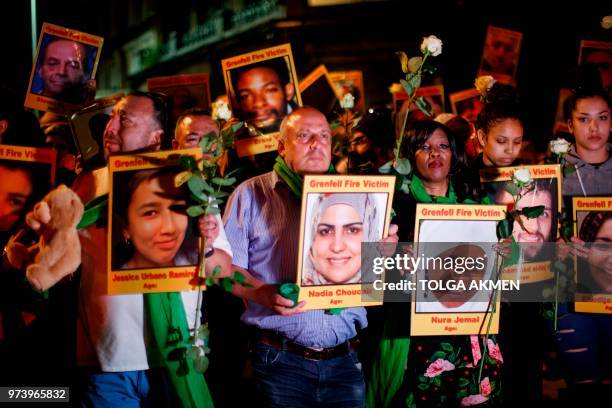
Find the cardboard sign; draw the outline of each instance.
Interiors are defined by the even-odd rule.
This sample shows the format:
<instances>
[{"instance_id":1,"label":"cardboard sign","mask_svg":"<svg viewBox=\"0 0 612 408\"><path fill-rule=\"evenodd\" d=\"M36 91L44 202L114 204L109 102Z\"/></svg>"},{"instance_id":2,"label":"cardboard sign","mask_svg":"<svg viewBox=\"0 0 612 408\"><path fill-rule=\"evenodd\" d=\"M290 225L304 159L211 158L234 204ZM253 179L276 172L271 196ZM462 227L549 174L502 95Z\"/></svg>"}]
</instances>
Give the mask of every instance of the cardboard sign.
<instances>
[{"instance_id":1,"label":"cardboard sign","mask_svg":"<svg viewBox=\"0 0 612 408\"><path fill-rule=\"evenodd\" d=\"M44 23L40 34L35 61L31 74L25 101L25 106L29 108L53 112L61 114L68 114L75 111L86 102L87 90L87 82L95 77L101 49L103 42L103 38L90 34L50 24Z\"/></svg>"},{"instance_id":2,"label":"cardboard sign","mask_svg":"<svg viewBox=\"0 0 612 408\"><path fill-rule=\"evenodd\" d=\"M374 297L372 283L375 277L372 271L362 270L362 242L379 242L387 233L391 211L395 180L394 176L348 176L334 175L312 176L305 176L302 203L297 284L300 288L299 301L306 301L305 310L375 305L383 303Z\"/></svg>"},{"instance_id":3,"label":"cardboard sign","mask_svg":"<svg viewBox=\"0 0 612 408\"><path fill-rule=\"evenodd\" d=\"M304 106L311 106L317 109L323 113L329 121L335 119L337 112L341 111L340 108L338 96L325 66L320 65L300 82L299 88Z\"/></svg>"},{"instance_id":4,"label":"cardboard sign","mask_svg":"<svg viewBox=\"0 0 612 408\"><path fill-rule=\"evenodd\" d=\"M329 73L330 78L336 90L339 99L343 98L346 93L351 93L355 99L353 111L365 114L366 103L364 83L363 80L363 72L359 70L352 70L350 71L334 71Z\"/></svg>"},{"instance_id":5,"label":"cardboard sign","mask_svg":"<svg viewBox=\"0 0 612 408\"><path fill-rule=\"evenodd\" d=\"M529 222L530 231L525 231L517 221L513 225L513 236L522 248L522 263L505 269L501 277L507 279L518 278L523 283L534 283L554 278L549 266L553 255L550 253L551 245L547 246L546 242L555 242L559 233L559 221L558 216L562 203L562 187L561 169L559 165L534 165L528 166L493 168L487 168L480 171L480 179L484 190L488 197L496 203L508 206L514 206L512 195L506 189L506 185L511 182L513 173L518 169L528 169L535 186L531 191L525 194L518 203L518 207L529 207L544 205L545 209L542 215L536 219L536 222Z\"/></svg>"},{"instance_id":6,"label":"cardboard sign","mask_svg":"<svg viewBox=\"0 0 612 408\"><path fill-rule=\"evenodd\" d=\"M416 289L414 293L415 298L411 305L411 335L471 335L484 333L491 318L490 333L497 333L499 326L499 298L492 289L487 289L488 282L492 282L497 270L498 258L491 247L497 242L496 231L497 222L504 218L504 206L493 205L416 204L415 239L416 245L414 256L419 257L416 272L412 274ZM459 259L463 260L462 266L468 269L459 270ZM464 261L471 258L472 262Z\"/></svg>"},{"instance_id":7,"label":"cardboard sign","mask_svg":"<svg viewBox=\"0 0 612 408\"><path fill-rule=\"evenodd\" d=\"M211 105L210 87L208 74L182 74L179 75L151 78L147 80L147 87L150 92L158 92L167 95L170 108L170 116L174 124L179 116L189 109L197 108L202 109L209 109Z\"/></svg>"},{"instance_id":8,"label":"cardboard sign","mask_svg":"<svg viewBox=\"0 0 612 408\"><path fill-rule=\"evenodd\" d=\"M612 281L611 277L612 259L612 197L573 197L573 219L575 223L575 236L583 241L588 248L588 255L584 257L576 256L576 282L577 286L574 307L575 312L597 313L612 314Z\"/></svg>"},{"instance_id":9,"label":"cardboard sign","mask_svg":"<svg viewBox=\"0 0 612 408\"><path fill-rule=\"evenodd\" d=\"M477 89L474 88L450 94L449 98L451 103L453 113L462 117L470 122L475 122L480 112L483 108L485 104L480 100L480 95Z\"/></svg>"},{"instance_id":10,"label":"cardboard sign","mask_svg":"<svg viewBox=\"0 0 612 408\"><path fill-rule=\"evenodd\" d=\"M112 156L109 161L111 180L109 203L108 260L107 293L111 295L117 294L169 292L195 290L193 279L197 276L199 238L192 224L198 220L192 220L185 212L188 193L184 186L175 188L174 177L183 170L176 166L169 166L165 161L169 156L185 154L193 156L196 160L201 161L202 155L201 149L194 149L122 156Z\"/></svg>"},{"instance_id":11,"label":"cardboard sign","mask_svg":"<svg viewBox=\"0 0 612 408\"><path fill-rule=\"evenodd\" d=\"M247 122L249 131L248 137L236 140L235 145L239 157L243 157L276 150L280 123L285 116L302 104L290 43L264 49L222 60L222 68L227 92L233 116L238 120Z\"/></svg>"},{"instance_id":12,"label":"cardboard sign","mask_svg":"<svg viewBox=\"0 0 612 408\"><path fill-rule=\"evenodd\" d=\"M477 76L490 75L500 82L514 85L516 82L516 74L520 53L522 38L522 33L493 26L488 26L483 52Z\"/></svg>"}]
</instances>

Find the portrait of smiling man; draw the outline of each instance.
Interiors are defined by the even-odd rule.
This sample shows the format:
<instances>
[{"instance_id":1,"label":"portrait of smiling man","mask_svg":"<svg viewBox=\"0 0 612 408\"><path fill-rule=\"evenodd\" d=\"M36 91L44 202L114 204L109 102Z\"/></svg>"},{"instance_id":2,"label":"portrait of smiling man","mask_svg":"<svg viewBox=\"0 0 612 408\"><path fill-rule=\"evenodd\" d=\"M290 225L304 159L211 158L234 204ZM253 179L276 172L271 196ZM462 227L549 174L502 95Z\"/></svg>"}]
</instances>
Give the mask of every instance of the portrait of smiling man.
<instances>
[{"instance_id":1,"label":"portrait of smiling man","mask_svg":"<svg viewBox=\"0 0 612 408\"><path fill-rule=\"evenodd\" d=\"M87 50L84 44L71 40L60 38L52 38L41 52L40 63L39 67L36 72L42 83L42 88L36 93L56 99L64 101L71 101L84 85L87 78Z\"/></svg>"},{"instance_id":2,"label":"portrait of smiling man","mask_svg":"<svg viewBox=\"0 0 612 408\"><path fill-rule=\"evenodd\" d=\"M249 65L230 71L233 93L235 116L241 120L247 121L263 134L277 132L283 118L297 107L296 96L296 88L290 76L289 67L284 57L264 61L256 64Z\"/></svg>"}]
</instances>

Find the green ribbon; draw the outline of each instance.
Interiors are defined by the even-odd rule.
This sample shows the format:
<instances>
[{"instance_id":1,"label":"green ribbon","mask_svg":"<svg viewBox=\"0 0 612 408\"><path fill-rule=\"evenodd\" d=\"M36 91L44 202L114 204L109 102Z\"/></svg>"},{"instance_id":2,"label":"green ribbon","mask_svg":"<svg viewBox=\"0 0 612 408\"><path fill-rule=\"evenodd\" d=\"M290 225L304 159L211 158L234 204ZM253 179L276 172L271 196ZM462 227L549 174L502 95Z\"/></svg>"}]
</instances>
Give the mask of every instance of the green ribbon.
<instances>
[{"instance_id":1,"label":"green ribbon","mask_svg":"<svg viewBox=\"0 0 612 408\"><path fill-rule=\"evenodd\" d=\"M147 353L150 367L163 367L167 373L181 407L192 408L202 408L214 406L203 374L196 371L187 357L187 350L191 346L188 342L189 338L188 324L180 292L170 292L166 293L158 293L144 294L145 315L149 318L151 337L147 343Z\"/></svg>"},{"instance_id":2,"label":"green ribbon","mask_svg":"<svg viewBox=\"0 0 612 408\"><path fill-rule=\"evenodd\" d=\"M106 211L108 203L108 194L107 194L97 197L90 201L84 206L84 210L83 215L79 223L76 228L79 230L86 228L92 225L98 221L98 220Z\"/></svg>"}]
</instances>

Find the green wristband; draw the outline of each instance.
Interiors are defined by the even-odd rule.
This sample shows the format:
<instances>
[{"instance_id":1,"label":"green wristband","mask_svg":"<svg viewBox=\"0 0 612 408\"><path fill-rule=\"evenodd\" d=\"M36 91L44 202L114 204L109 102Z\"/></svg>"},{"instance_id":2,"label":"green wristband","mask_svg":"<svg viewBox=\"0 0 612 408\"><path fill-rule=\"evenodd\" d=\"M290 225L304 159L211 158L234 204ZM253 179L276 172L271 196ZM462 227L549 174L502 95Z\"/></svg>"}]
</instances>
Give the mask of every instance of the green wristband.
<instances>
[{"instance_id":1,"label":"green wristband","mask_svg":"<svg viewBox=\"0 0 612 408\"><path fill-rule=\"evenodd\" d=\"M299 295L299 286L293 283L285 283L278 286L277 291L282 297L293 301L295 305L291 306L296 308Z\"/></svg>"}]
</instances>

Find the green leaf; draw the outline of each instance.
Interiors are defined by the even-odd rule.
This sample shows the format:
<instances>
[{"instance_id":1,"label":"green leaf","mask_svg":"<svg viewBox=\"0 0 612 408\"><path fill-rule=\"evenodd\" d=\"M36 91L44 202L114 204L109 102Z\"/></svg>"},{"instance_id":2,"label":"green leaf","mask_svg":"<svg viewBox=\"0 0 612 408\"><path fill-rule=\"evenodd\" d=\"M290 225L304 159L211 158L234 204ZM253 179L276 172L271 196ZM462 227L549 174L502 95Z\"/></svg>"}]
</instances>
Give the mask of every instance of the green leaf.
<instances>
[{"instance_id":1,"label":"green leaf","mask_svg":"<svg viewBox=\"0 0 612 408\"><path fill-rule=\"evenodd\" d=\"M576 169L575 165L571 164L566 164L568 165L563 166L563 173L564 177L567 177L576 171Z\"/></svg>"},{"instance_id":2,"label":"green leaf","mask_svg":"<svg viewBox=\"0 0 612 408\"><path fill-rule=\"evenodd\" d=\"M451 352L453 351L453 347L448 343L444 342L445 343L441 343L440 345L442 349L443 350L447 352Z\"/></svg>"},{"instance_id":3,"label":"green leaf","mask_svg":"<svg viewBox=\"0 0 612 408\"><path fill-rule=\"evenodd\" d=\"M221 279L220 284L221 282L221 287L227 292L231 292L234 284L234 280L228 277L225 277Z\"/></svg>"},{"instance_id":4,"label":"green leaf","mask_svg":"<svg viewBox=\"0 0 612 408\"><path fill-rule=\"evenodd\" d=\"M218 277L220 274L222 269L221 266L217 265L213 268L212 272L212 276L214 277Z\"/></svg>"},{"instance_id":5,"label":"green leaf","mask_svg":"<svg viewBox=\"0 0 612 408\"><path fill-rule=\"evenodd\" d=\"M413 73L409 75L408 74L407 80L411 87L415 90L420 87L421 83L421 77L420 73Z\"/></svg>"},{"instance_id":6,"label":"green leaf","mask_svg":"<svg viewBox=\"0 0 612 408\"><path fill-rule=\"evenodd\" d=\"M225 178L218 177L214 177L211 182L220 186L229 186L233 185L236 181L236 177L223 177Z\"/></svg>"},{"instance_id":7,"label":"green leaf","mask_svg":"<svg viewBox=\"0 0 612 408\"><path fill-rule=\"evenodd\" d=\"M458 384L459 388L463 388L469 385L470 383L471 382L467 379L465 378L461 378L458 380Z\"/></svg>"},{"instance_id":8,"label":"green leaf","mask_svg":"<svg viewBox=\"0 0 612 408\"><path fill-rule=\"evenodd\" d=\"M427 384L421 383L420 385L419 383L417 387L422 390L428 390L430 386L431 385Z\"/></svg>"},{"instance_id":9,"label":"green leaf","mask_svg":"<svg viewBox=\"0 0 612 408\"><path fill-rule=\"evenodd\" d=\"M215 280L211 277L207 277L205 283L206 281L206 286L211 287L209 286L214 286L215 284Z\"/></svg>"},{"instance_id":10,"label":"green leaf","mask_svg":"<svg viewBox=\"0 0 612 408\"><path fill-rule=\"evenodd\" d=\"M342 126L342 123L337 121L333 122L330 125L331 130L337 129L338 128Z\"/></svg>"},{"instance_id":11,"label":"green leaf","mask_svg":"<svg viewBox=\"0 0 612 408\"><path fill-rule=\"evenodd\" d=\"M536 218L543 214L545 208L542 204L538 206L528 207L523 207L520 211L520 213L526 217L531 219Z\"/></svg>"},{"instance_id":12,"label":"green leaf","mask_svg":"<svg viewBox=\"0 0 612 408\"><path fill-rule=\"evenodd\" d=\"M511 245L511 252L510 257L503 260L503 267L509 267L516 264L518 262L520 254L520 248L517 243L513 236L512 238Z\"/></svg>"},{"instance_id":13,"label":"green leaf","mask_svg":"<svg viewBox=\"0 0 612 408\"><path fill-rule=\"evenodd\" d=\"M428 381L428 378L423 375L420 375L418 376L419 382L423 383Z\"/></svg>"},{"instance_id":14,"label":"green leaf","mask_svg":"<svg viewBox=\"0 0 612 408\"><path fill-rule=\"evenodd\" d=\"M197 171L197 169L198 169L196 160L192 156L186 155L181 155L179 160L179 164L183 169L188 170L193 170Z\"/></svg>"},{"instance_id":15,"label":"green leaf","mask_svg":"<svg viewBox=\"0 0 612 408\"><path fill-rule=\"evenodd\" d=\"M240 122L235 123L231 125L231 129L233 133L234 133L240 129L244 126L244 122L240 121Z\"/></svg>"},{"instance_id":16,"label":"green leaf","mask_svg":"<svg viewBox=\"0 0 612 408\"><path fill-rule=\"evenodd\" d=\"M235 271L234 274L234 280L238 283L242 285L246 282L246 278L245 275L238 271Z\"/></svg>"},{"instance_id":17,"label":"green leaf","mask_svg":"<svg viewBox=\"0 0 612 408\"><path fill-rule=\"evenodd\" d=\"M430 359L433 362L440 358L445 359L446 359L446 353L445 353L442 351L435 351L437 352L433 353Z\"/></svg>"},{"instance_id":18,"label":"green leaf","mask_svg":"<svg viewBox=\"0 0 612 408\"><path fill-rule=\"evenodd\" d=\"M502 240L512 235L513 227L514 220L510 218L504 218L504 219L498 222L496 230L498 239Z\"/></svg>"},{"instance_id":19,"label":"green leaf","mask_svg":"<svg viewBox=\"0 0 612 408\"><path fill-rule=\"evenodd\" d=\"M433 384L438 387L442 386L441 385L441 381L439 377L435 377L433 380Z\"/></svg>"},{"instance_id":20,"label":"green leaf","mask_svg":"<svg viewBox=\"0 0 612 408\"><path fill-rule=\"evenodd\" d=\"M430 116L432 116L432 108L429 102L421 96L421 97L417 98L414 102L418 109L422 111L425 115Z\"/></svg>"},{"instance_id":21,"label":"green leaf","mask_svg":"<svg viewBox=\"0 0 612 408\"><path fill-rule=\"evenodd\" d=\"M198 205L194 205L189 207L188 207L186 213L191 217L198 217L205 213L205 209Z\"/></svg>"},{"instance_id":22,"label":"green leaf","mask_svg":"<svg viewBox=\"0 0 612 408\"><path fill-rule=\"evenodd\" d=\"M413 93L415 89L414 88L410 83L403 79L400 79L400 82L408 96L410 97Z\"/></svg>"},{"instance_id":23,"label":"green leaf","mask_svg":"<svg viewBox=\"0 0 612 408\"><path fill-rule=\"evenodd\" d=\"M515 184L511 182L509 182L505 184L505 189L507 192L513 196L517 196L520 192L520 191L519 187Z\"/></svg>"},{"instance_id":24,"label":"green leaf","mask_svg":"<svg viewBox=\"0 0 612 408\"><path fill-rule=\"evenodd\" d=\"M400 174L402 175L406 175L410 174L411 168L410 161L406 158L399 158L394 161L393 166L396 171Z\"/></svg>"},{"instance_id":25,"label":"green leaf","mask_svg":"<svg viewBox=\"0 0 612 408\"><path fill-rule=\"evenodd\" d=\"M393 161L389 161L379 168L379 172L383 174L387 174L390 172L393 165Z\"/></svg>"}]
</instances>

